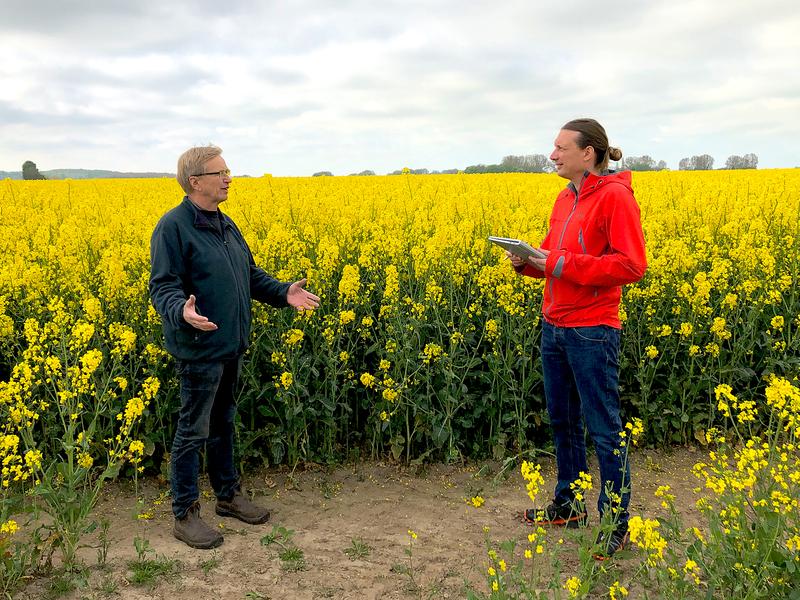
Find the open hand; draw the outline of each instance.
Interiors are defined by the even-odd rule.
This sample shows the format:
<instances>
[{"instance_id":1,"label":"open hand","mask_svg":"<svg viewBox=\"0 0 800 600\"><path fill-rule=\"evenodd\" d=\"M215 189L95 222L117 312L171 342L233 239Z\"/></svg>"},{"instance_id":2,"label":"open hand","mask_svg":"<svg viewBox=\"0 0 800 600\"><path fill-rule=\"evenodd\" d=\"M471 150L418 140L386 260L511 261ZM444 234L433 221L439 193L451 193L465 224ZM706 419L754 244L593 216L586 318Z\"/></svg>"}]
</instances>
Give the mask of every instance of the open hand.
<instances>
[{"instance_id":1,"label":"open hand","mask_svg":"<svg viewBox=\"0 0 800 600\"><path fill-rule=\"evenodd\" d=\"M205 331L212 331L218 329L218 326L207 318L199 313L196 307L196 298L194 295L190 295L183 308L183 317L186 322L193 327Z\"/></svg>"},{"instance_id":2,"label":"open hand","mask_svg":"<svg viewBox=\"0 0 800 600\"><path fill-rule=\"evenodd\" d=\"M287 303L298 310L313 310L319 306L320 298L314 294L304 289L308 279L304 278L291 284L287 293Z\"/></svg>"}]
</instances>

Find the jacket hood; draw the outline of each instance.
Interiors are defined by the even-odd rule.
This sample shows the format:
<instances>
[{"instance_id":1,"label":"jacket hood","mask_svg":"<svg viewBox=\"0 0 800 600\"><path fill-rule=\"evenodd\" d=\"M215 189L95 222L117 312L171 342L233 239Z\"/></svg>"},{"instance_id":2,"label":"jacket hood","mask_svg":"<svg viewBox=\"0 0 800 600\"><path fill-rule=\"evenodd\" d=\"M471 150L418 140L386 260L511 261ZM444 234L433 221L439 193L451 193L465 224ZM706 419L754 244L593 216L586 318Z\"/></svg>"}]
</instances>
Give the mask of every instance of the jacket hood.
<instances>
[{"instance_id":1,"label":"jacket hood","mask_svg":"<svg viewBox=\"0 0 800 600\"><path fill-rule=\"evenodd\" d=\"M603 174L597 175L590 173L586 178L583 183L581 191L585 193L591 193L600 189L601 187L612 184L617 184L625 186L628 190L632 192L632 176L631 171L621 171L619 172L607 172Z\"/></svg>"},{"instance_id":2,"label":"jacket hood","mask_svg":"<svg viewBox=\"0 0 800 600\"><path fill-rule=\"evenodd\" d=\"M590 194L609 184L617 184L622 185L631 192L633 191L631 186L632 178L631 171L625 171L615 172L607 171L598 175L591 173L587 171L584 176L580 192L582 196ZM577 194L577 190L571 182L566 186L575 194Z\"/></svg>"}]
</instances>

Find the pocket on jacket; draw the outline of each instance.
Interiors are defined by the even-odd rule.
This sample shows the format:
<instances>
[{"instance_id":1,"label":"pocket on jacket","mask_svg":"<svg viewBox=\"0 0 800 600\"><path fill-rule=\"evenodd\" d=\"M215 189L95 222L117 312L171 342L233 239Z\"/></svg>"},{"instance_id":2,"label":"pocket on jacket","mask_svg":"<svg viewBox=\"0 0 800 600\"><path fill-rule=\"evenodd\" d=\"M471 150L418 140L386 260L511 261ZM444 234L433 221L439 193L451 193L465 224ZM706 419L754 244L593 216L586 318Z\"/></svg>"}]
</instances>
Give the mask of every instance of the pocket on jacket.
<instances>
[{"instance_id":1,"label":"pocket on jacket","mask_svg":"<svg viewBox=\"0 0 800 600\"><path fill-rule=\"evenodd\" d=\"M191 347L200 343L205 332L193 327L188 330L181 328L176 331L176 340L179 345Z\"/></svg>"}]
</instances>

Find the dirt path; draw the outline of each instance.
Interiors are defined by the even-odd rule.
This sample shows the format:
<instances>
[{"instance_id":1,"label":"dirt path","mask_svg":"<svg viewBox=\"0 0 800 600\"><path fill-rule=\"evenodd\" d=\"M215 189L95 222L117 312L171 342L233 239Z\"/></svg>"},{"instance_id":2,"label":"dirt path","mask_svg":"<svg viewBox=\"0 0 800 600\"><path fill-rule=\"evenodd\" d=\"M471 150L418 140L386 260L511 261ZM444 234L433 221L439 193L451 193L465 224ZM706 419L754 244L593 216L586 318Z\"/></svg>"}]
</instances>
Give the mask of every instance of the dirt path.
<instances>
[{"instance_id":1,"label":"dirt path","mask_svg":"<svg viewBox=\"0 0 800 600\"><path fill-rule=\"evenodd\" d=\"M516 517L528 503L522 478L515 470L506 481L493 482L499 463L487 463L464 467L436 465L421 470L380 463L365 463L330 470L315 468L299 472L272 471L244 478L259 502L272 508L272 521L262 526L250 526L213 514L213 499L207 481L203 481L202 515L225 534L225 543L215 551L196 551L173 539L169 499L163 500L166 487L153 479L138 484L145 505L137 510L136 494L130 484L116 485L98 506L95 517L110 520L109 545L105 570L97 566L96 549L83 548L82 557L91 570L88 584L61 597L72 600L109 598L186 600L263 598L276 599L338 599L465 598L468 583L485 592L484 574L487 564L484 527L489 527L492 540L524 539L531 530ZM689 470L703 456L700 452L682 449L666 453L638 449L632 460L634 491L630 513L656 517L664 512L653 493L659 485L670 484L678 505L693 509L697 482ZM158 581L155 586L133 584L127 562L136 558L135 537L146 539L157 555L178 561L175 573ZM277 525L294 531L290 544L304 552L305 569L292 571L296 563L281 561L277 544L263 546L260 540ZM564 577L575 560L576 535L561 531L549 534L565 539ZM48 598L49 580L34 581L18 598ZM554 461L545 456L542 461L546 484L541 498L546 501L554 483ZM409 528L418 534L413 550L415 588L408 573ZM345 549L354 547L353 540L369 547L358 556L347 556ZM485 498L485 506L476 509L464 501L477 493ZM151 520L135 519L138 511L152 513ZM596 504L596 494L589 497L589 506ZM597 479L597 467L592 465L593 477Z\"/></svg>"}]
</instances>

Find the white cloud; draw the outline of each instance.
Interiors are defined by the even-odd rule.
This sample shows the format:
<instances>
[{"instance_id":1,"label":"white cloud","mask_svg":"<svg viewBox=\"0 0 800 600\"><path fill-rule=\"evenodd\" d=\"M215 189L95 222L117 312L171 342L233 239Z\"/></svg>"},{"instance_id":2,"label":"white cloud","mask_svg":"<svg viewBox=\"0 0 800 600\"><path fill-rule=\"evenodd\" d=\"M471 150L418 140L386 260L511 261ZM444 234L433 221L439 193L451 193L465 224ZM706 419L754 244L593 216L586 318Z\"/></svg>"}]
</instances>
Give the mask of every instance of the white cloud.
<instances>
[{"instance_id":1,"label":"white cloud","mask_svg":"<svg viewBox=\"0 0 800 600\"><path fill-rule=\"evenodd\" d=\"M24 160L32 159L42 168L74 167L172 171L177 156L189 145L212 141L221 145L238 172L301 175L324 169L340 174L368 169L383 173L406 165L439 169L499 161L505 153L548 153L559 124L578 116L595 116L607 127L613 143L630 154L649 154L676 166L680 157L709 152L721 165L729 154L757 153L762 167L800 165L793 140L799 132L800 10L788 0L692 2L618 0L603 4L566 0L548 6L520 0L501 3L438 1L377 2L300 0L292 3L247 1L213 2L37 1L7 0L0 29L0 81L0 169L17 170Z\"/></svg>"}]
</instances>

